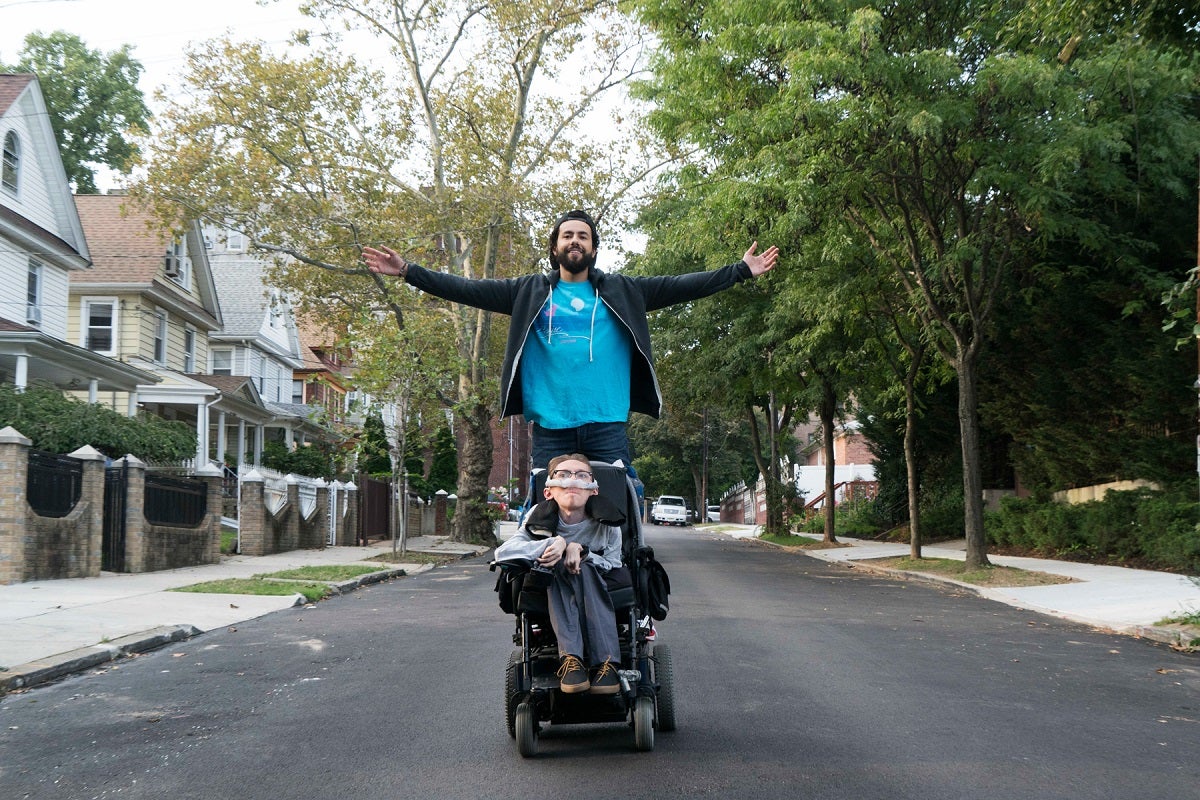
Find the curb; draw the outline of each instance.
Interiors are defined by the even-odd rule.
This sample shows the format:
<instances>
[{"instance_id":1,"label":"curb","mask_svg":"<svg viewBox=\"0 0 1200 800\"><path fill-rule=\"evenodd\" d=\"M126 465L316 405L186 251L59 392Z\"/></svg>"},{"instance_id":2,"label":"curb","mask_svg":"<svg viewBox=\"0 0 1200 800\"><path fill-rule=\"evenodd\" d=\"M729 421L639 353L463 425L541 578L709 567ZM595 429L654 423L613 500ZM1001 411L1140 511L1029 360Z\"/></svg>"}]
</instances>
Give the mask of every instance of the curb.
<instances>
[{"instance_id":1,"label":"curb","mask_svg":"<svg viewBox=\"0 0 1200 800\"><path fill-rule=\"evenodd\" d=\"M77 649L11 668L0 672L0 695L19 689L29 688L121 658L146 652L171 643L186 640L202 632L192 625L161 626L144 632L127 635L105 643Z\"/></svg>"}]
</instances>

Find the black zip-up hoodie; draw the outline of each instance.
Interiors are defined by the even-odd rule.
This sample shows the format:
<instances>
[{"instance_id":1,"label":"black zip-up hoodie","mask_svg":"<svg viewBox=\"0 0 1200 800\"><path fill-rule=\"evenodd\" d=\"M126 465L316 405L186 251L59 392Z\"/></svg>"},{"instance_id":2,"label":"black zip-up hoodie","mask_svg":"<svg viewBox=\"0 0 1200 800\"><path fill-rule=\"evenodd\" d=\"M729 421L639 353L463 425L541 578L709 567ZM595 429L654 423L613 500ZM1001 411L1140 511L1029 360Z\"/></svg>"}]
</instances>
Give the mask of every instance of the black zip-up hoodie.
<instances>
[{"instance_id":1,"label":"black zip-up hoodie","mask_svg":"<svg viewBox=\"0 0 1200 800\"><path fill-rule=\"evenodd\" d=\"M661 411L662 399L654 370L647 313L668 306L709 296L752 277L751 269L743 260L716 270L671 276L633 277L606 273L593 267L589 272L589 281L610 312L630 332L635 350L631 359L630 410L657 418ZM521 359L526 339L536 318L560 277L557 271L506 279L470 279L435 271L410 263L407 268L406 283L440 298L485 310L511 315L511 320L501 379L501 417L523 414L524 408L520 377Z\"/></svg>"}]
</instances>

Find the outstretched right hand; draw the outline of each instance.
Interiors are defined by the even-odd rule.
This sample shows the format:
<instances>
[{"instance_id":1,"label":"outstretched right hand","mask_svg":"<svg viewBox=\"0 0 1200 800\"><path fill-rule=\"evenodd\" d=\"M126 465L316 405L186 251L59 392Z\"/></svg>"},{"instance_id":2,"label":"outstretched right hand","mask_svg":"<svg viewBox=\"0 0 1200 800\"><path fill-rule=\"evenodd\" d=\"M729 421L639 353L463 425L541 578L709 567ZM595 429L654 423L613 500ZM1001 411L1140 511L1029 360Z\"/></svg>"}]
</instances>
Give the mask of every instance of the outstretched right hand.
<instances>
[{"instance_id":1,"label":"outstretched right hand","mask_svg":"<svg viewBox=\"0 0 1200 800\"><path fill-rule=\"evenodd\" d=\"M375 273L404 278L406 274L408 264L400 255L390 248L381 245L381 248L363 247L362 257L369 270Z\"/></svg>"}]
</instances>

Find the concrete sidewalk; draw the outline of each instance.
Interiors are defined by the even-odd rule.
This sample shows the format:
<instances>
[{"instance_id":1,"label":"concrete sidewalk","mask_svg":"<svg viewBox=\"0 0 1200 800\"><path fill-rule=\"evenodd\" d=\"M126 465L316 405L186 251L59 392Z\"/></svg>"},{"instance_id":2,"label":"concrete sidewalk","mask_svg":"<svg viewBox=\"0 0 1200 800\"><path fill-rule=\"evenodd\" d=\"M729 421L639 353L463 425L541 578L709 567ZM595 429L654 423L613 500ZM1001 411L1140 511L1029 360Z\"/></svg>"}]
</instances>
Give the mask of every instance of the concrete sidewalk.
<instances>
[{"instance_id":1,"label":"concrete sidewalk","mask_svg":"<svg viewBox=\"0 0 1200 800\"><path fill-rule=\"evenodd\" d=\"M392 542L385 541L363 547L331 547L320 550L299 550L259 557L225 556L220 563L143 574L103 573L98 577L27 582L0 586L0 692L35 685L115 659L304 603L304 595L264 596L173 592L172 589L208 581L239 578L315 565L365 564L377 567L379 571L334 586L336 591L346 591L363 584L431 569L431 564L368 561L374 556L392 552ZM467 557L485 552L485 548L456 544L443 537L419 537L408 540L407 551Z\"/></svg>"},{"instance_id":2,"label":"concrete sidewalk","mask_svg":"<svg viewBox=\"0 0 1200 800\"><path fill-rule=\"evenodd\" d=\"M1069 577L1074 582L1050 585L1021 587L982 587L934 575L912 571L890 569L871 564L872 559L906 557L911 553L908 543L891 543L837 536L842 548L804 549L803 554L816 559L889 573L908 578L952 584L998 602L1121 634L1142 637L1184 648L1200 636L1200 627L1162 624L1162 620L1200 611L1200 577L1092 564L989 554L992 564ZM922 557L965 560L965 539L922 546ZM737 538L757 538L757 526L720 524L707 527Z\"/></svg>"}]
</instances>

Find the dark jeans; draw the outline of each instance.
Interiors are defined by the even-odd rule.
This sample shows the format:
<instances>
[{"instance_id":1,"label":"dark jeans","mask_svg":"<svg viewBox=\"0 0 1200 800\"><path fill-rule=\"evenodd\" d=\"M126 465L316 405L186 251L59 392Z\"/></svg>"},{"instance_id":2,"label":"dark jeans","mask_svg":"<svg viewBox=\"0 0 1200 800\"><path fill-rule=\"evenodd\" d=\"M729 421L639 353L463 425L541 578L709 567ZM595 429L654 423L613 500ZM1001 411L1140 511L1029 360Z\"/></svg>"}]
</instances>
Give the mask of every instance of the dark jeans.
<instances>
[{"instance_id":1,"label":"dark jeans","mask_svg":"<svg viewBox=\"0 0 1200 800\"><path fill-rule=\"evenodd\" d=\"M620 459L627 468L632 465L626 423L591 423L569 429L548 429L534 423L532 438L532 465L534 469L546 468L550 460L556 456L579 452L592 460L614 463Z\"/></svg>"}]
</instances>

